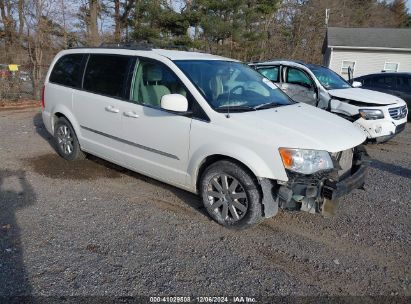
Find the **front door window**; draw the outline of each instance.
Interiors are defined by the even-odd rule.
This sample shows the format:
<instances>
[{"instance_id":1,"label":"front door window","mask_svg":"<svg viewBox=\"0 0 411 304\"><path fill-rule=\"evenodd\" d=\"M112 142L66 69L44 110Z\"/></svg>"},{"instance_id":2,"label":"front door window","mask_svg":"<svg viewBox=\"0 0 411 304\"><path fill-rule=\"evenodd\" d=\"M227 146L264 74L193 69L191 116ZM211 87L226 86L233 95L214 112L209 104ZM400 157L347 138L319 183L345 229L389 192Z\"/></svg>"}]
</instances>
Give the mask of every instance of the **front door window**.
<instances>
[{"instance_id":1,"label":"front door window","mask_svg":"<svg viewBox=\"0 0 411 304\"><path fill-rule=\"evenodd\" d=\"M169 68L163 64L159 62L146 59L140 59L136 67L130 96L130 100L137 103L157 108L161 108L161 99L164 95L171 94L180 94L187 97L187 92L183 84Z\"/></svg>"}]
</instances>

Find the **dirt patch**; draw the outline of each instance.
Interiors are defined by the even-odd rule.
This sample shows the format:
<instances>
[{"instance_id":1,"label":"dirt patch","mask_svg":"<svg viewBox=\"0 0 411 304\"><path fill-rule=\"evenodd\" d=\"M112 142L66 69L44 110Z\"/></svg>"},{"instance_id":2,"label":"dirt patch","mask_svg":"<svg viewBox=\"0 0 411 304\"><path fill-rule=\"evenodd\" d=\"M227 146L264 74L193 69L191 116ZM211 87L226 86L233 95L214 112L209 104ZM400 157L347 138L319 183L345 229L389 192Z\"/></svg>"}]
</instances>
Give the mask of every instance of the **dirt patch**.
<instances>
[{"instance_id":1,"label":"dirt patch","mask_svg":"<svg viewBox=\"0 0 411 304\"><path fill-rule=\"evenodd\" d=\"M32 158L24 159L27 164L31 166L36 173L52 178L79 180L93 180L101 178L117 178L121 177L122 173L125 169L119 168L114 168L114 166L101 160L90 159L75 161L67 161L55 154L51 153Z\"/></svg>"}]
</instances>

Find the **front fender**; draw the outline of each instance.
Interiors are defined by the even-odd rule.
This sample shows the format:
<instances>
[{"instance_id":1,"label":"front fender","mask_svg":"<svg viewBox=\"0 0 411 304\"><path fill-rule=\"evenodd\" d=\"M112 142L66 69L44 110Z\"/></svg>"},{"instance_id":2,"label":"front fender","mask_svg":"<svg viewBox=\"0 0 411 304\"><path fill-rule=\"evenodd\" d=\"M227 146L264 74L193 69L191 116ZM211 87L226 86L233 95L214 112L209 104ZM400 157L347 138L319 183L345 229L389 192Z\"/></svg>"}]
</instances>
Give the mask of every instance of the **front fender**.
<instances>
[{"instance_id":1,"label":"front fender","mask_svg":"<svg viewBox=\"0 0 411 304\"><path fill-rule=\"evenodd\" d=\"M232 158L241 163L251 170L256 177L277 180L287 181L288 179L279 154L274 149L265 153L260 153L258 154L253 150L242 145L234 143L227 143L221 144L211 143L202 146L193 152L189 158L188 168L189 178L190 178L189 182L195 189L200 167L207 157L214 156L220 156Z\"/></svg>"}]
</instances>

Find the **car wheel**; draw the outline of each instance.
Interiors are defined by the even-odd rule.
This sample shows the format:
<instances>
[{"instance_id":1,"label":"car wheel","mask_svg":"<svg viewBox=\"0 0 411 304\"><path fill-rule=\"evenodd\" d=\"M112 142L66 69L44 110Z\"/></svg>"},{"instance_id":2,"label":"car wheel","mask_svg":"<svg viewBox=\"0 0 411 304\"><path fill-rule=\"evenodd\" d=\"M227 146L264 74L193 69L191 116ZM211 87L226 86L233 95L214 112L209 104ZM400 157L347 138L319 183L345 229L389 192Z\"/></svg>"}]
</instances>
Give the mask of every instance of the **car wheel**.
<instances>
[{"instance_id":1,"label":"car wheel","mask_svg":"<svg viewBox=\"0 0 411 304\"><path fill-rule=\"evenodd\" d=\"M252 226L262 221L262 207L261 200L262 196L260 192L258 183L255 177L249 171L239 164L229 161L218 161L207 168L201 178L201 193L204 206L211 217L220 224L227 227L240 229Z\"/></svg>"},{"instance_id":2,"label":"car wheel","mask_svg":"<svg viewBox=\"0 0 411 304\"><path fill-rule=\"evenodd\" d=\"M54 136L56 144L58 154L65 159L70 161L74 160L85 159L85 153L81 151L79 143L76 135L72 126L68 120L63 117L59 117L55 125L54 132Z\"/></svg>"}]
</instances>

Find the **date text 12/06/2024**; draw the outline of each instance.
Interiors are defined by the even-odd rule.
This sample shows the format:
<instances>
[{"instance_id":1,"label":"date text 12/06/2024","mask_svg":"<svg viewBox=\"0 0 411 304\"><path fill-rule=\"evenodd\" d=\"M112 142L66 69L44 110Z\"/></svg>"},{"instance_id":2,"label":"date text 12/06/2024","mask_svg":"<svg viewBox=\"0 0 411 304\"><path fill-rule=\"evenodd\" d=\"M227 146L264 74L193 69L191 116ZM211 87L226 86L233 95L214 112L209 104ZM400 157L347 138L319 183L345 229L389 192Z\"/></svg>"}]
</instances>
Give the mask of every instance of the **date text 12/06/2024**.
<instances>
[{"instance_id":1,"label":"date text 12/06/2024","mask_svg":"<svg viewBox=\"0 0 411 304\"><path fill-rule=\"evenodd\" d=\"M253 297L236 296L230 297L213 297L203 296L197 297L169 296L155 296L149 298L151 303L255 303L258 301Z\"/></svg>"}]
</instances>

